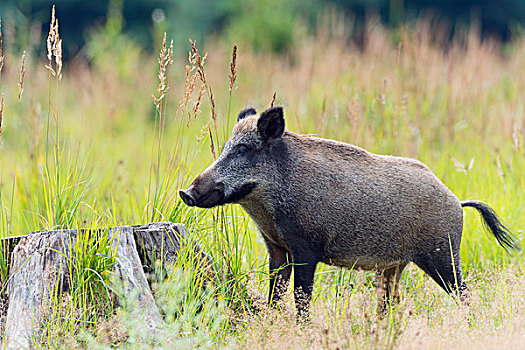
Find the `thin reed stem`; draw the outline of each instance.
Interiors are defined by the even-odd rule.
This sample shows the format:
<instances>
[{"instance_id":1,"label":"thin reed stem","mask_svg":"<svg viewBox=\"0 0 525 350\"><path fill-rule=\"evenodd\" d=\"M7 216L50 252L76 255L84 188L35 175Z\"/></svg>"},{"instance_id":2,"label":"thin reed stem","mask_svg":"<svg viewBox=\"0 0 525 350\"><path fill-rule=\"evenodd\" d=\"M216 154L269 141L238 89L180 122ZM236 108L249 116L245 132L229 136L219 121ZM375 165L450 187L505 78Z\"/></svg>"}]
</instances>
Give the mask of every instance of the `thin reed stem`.
<instances>
[{"instance_id":1,"label":"thin reed stem","mask_svg":"<svg viewBox=\"0 0 525 350\"><path fill-rule=\"evenodd\" d=\"M159 74L158 72L159 84L157 90L158 96L152 95L154 104L156 108L152 148L150 159L150 175L148 187L148 203L151 203L151 213L150 220L154 221L157 211L157 205L159 204L160 192L162 186L161 173L162 147L165 124L165 116L167 108L167 96L170 81L168 68L173 64L173 40L171 40L170 47L167 46L166 33L164 33L162 47L160 52L158 61L159 65ZM152 201L151 194L151 186L153 179L154 153L156 139L158 143L157 146L155 180L155 188ZM158 128L158 141L157 138L157 126Z\"/></svg>"}]
</instances>

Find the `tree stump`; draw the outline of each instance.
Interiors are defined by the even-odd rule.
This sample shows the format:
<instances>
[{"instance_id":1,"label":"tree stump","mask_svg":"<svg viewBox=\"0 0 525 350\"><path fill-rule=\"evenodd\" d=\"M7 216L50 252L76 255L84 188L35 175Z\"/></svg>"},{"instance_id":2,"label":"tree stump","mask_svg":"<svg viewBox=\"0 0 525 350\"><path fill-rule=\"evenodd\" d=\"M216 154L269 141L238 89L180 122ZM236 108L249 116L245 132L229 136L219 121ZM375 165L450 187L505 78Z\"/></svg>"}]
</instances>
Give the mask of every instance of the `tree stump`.
<instances>
[{"instance_id":1,"label":"tree stump","mask_svg":"<svg viewBox=\"0 0 525 350\"><path fill-rule=\"evenodd\" d=\"M5 239L5 246L11 248L8 286L7 290L8 302L7 316L5 320L3 342L1 346L10 349L27 349L33 346L45 323L43 316L69 287L70 275L75 271L70 271L68 261L74 257L73 251L77 234L77 230L63 230L59 231L41 231L32 233L26 236ZM200 269L207 275L212 272L212 261L194 240L189 239L187 231L184 225L167 222L109 228L108 243L115 253L116 262L114 272L122 287L118 294L119 304L128 309L139 311L146 321L152 332L163 325L164 321L152 294L146 274L152 272L157 260L166 271L176 259L181 250L194 252L196 267Z\"/></svg>"},{"instance_id":2,"label":"tree stump","mask_svg":"<svg viewBox=\"0 0 525 350\"><path fill-rule=\"evenodd\" d=\"M50 232L39 232L21 238L11 254L11 260L7 294L9 298L9 302L5 327L5 337L8 349L26 349L30 347L34 329L41 329L41 316L44 308L50 307L49 303L56 299L58 291L67 290L67 286L63 283L68 281L66 268L67 264L66 257L62 254L67 252L74 235L66 231L54 231Z\"/></svg>"}]
</instances>

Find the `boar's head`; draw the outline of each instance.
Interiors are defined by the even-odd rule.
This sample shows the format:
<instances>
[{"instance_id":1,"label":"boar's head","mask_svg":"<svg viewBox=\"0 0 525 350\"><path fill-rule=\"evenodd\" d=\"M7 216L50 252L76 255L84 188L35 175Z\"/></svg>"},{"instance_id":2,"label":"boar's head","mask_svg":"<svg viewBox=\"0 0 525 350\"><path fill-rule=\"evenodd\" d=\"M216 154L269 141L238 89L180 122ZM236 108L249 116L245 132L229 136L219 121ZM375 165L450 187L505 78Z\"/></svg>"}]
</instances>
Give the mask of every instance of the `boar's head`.
<instances>
[{"instance_id":1,"label":"boar's head","mask_svg":"<svg viewBox=\"0 0 525 350\"><path fill-rule=\"evenodd\" d=\"M285 125L282 107L273 107L258 115L254 108L245 109L239 113L235 127L219 158L198 176L188 188L178 192L186 205L208 208L229 203L238 203L257 190L261 190L268 187L275 179L275 173L278 167L279 155L282 150L282 136L284 132Z\"/></svg>"}]
</instances>

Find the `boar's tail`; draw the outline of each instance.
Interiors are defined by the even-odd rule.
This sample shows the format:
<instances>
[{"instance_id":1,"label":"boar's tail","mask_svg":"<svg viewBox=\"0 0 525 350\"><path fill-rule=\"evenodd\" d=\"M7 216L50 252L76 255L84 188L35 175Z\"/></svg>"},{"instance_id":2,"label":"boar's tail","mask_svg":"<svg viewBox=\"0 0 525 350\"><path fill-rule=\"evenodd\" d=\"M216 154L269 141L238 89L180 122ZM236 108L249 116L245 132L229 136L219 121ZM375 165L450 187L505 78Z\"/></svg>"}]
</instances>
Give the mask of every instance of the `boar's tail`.
<instances>
[{"instance_id":1,"label":"boar's tail","mask_svg":"<svg viewBox=\"0 0 525 350\"><path fill-rule=\"evenodd\" d=\"M483 218L484 227L490 230L500 244L506 251L513 250L521 250L518 242L515 236L511 233L509 229L504 226L493 209L486 204L479 201L470 200L468 201L462 201L461 204L462 207L473 207L477 209L481 214Z\"/></svg>"}]
</instances>

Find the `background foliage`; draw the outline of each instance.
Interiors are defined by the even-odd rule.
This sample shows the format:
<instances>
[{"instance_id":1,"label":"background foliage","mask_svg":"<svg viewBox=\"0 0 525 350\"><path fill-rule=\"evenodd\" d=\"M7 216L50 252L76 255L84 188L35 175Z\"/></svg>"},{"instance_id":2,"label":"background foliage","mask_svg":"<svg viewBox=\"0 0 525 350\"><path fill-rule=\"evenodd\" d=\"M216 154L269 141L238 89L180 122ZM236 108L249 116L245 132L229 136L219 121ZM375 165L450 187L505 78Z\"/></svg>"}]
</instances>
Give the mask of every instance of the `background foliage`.
<instances>
[{"instance_id":1,"label":"background foliage","mask_svg":"<svg viewBox=\"0 0 525 350\"><path fill-rule=\"evenodd\" d=\"M285 52L308 33L315 33L327 11L345 16L351 25L347 29L351 35L347 38L354 41L363 41L365 18L376 17L386 26L395 27L403 23L412 22L423 15L447 28L449 40L458 31L463 31L473 25L479 26L482 37L495 37L506 40L520 34L522 25L525 21L525 2L518 0L492 0L488 1L470 0L299 0L195 0L191 1L179 0L95 0L91 1L65 0L50 1L44 0L3 0L0 4L0 12L4 20L6 35L6 44L15 46L18 51L32 47L42 51L38 44L48 31L50 5L56 3L63 33L66 57L85 54L84 49L94 28L105 26L113 32L122 32L131 37L136 44L148 50L158 47L159 34L166 30L174 39L176 48L186 48L188 36L202 42L211 35L224 37L230 40L243 41L258 49Z\"/></svg>"}]
</instances>

